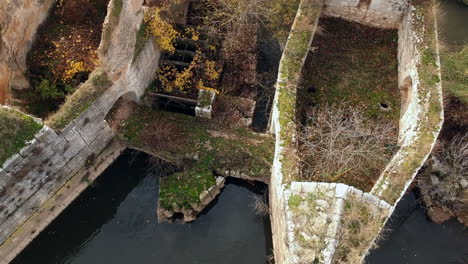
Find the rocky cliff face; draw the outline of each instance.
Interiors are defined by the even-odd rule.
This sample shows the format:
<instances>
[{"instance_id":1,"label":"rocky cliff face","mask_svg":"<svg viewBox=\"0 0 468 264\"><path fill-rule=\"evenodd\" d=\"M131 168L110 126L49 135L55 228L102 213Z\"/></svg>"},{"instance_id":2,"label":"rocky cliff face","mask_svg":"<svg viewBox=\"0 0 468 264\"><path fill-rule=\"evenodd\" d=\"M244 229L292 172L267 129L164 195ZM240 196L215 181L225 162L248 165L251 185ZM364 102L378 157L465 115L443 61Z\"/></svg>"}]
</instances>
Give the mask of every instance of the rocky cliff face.
<instances>
[{"instance_id":1,"label":"rocky cliff face","mask_svg":"<svg viewBox=\"0 0 468 264\"><path fill-rule=\"evenodd\" d=\"M0 104L7 104L11 103L11 91L17 89L25 89L29 87L29 82L26 75L26 56L31 48L33 42L38 28L42 22L46 19L48 12L54 1L52 0L24 0L20 1L14 0L4 0L0 2Z\"/></svg>"}]
</instances>

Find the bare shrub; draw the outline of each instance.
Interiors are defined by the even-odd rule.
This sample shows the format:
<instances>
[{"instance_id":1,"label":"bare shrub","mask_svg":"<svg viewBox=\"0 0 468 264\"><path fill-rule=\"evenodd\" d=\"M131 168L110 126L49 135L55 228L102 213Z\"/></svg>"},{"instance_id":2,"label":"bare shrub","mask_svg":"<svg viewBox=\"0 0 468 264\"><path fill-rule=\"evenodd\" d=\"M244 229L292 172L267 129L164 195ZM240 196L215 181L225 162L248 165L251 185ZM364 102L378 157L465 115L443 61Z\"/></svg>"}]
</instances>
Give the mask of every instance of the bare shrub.
<instances>
[{"instance_id":1,"label":"bare shrub","mask_svg":"<svg viewBox=\"0 0 468 264\"><path fill-rule=\"evenodd\" d=\"M422 184L428 189L428 193L432 200L438 204L452 208L454 203L459 200L462 192L468 182L468 133L464 135L460 134L453 137L452 140L443 143L441 147L441 151L437 153L432 163L433 173L437 178L437 184L432 183L431 177L429 177L422 179Z\"/></svg>"},{"instance_id":2,"label":"bare shrub","mask_svg":"<svg viewBox=\"0 0 468 264\"><path fill-rule=\"evenodd\" d=\"M142 132L141 136L142 140L150 146L151 150L156 152L163 151L168 151L177 146L179 146L182 139L181 135L176 123L172 122L160 117L155 117L147 126Z\"/></svg>"},{"instance_id":3,"label":"bare shrub","mask_svg":"<svg viewBox=\"0 0 468 264\"><path fill-rule=\"evenodd\" d=\"M324 105L314 108L308 115L306 125L299 134L301 165L302 163L301 174L303 180L310 181L337 182L343 182L368 191L373 185L376 179L394 154L397 148L396 125L391 122L369 118L361 111L350 106L336 105Z\"/></svg>"},{"instance_id":4,"label":"bare shrub","mask_svg":"<svg viewBox=\"0 0 468 264\"><path fill-rule=\"evenodd\" d=\"M283 47L286 40L295 17L299 1L297 0L277 0L273 1L269 0L219 0L215 1L203 0L199 2L206 10L210 10L204 17L198 18L210 32L218 34L229 32L231 33L228 37L235 47L242 38L245 34L244 30L249 28L248 25L261 23L266 25L278 39Z\"/></svg>"},{"instance_id":5,"label":"bare shrub","mask_svg":"<svg viewBox=\"0 0 468 264\"><path fill-rule=\"evenodd\" d=\"M262 216L268 216L270 212L266 197L265 196L261 197L261 196L254 195L253 198L253 202L251 206L255 209L257 215Z\"/></svg>"}]
</instances>

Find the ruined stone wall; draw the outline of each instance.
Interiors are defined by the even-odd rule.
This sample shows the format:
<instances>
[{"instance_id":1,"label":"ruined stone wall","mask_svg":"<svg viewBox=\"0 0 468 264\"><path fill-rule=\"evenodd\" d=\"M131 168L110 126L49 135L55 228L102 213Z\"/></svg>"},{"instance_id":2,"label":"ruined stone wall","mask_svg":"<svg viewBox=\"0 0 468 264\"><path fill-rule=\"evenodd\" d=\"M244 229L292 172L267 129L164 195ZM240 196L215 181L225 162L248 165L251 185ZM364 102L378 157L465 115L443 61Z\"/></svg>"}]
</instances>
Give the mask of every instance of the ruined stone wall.
<instances>
[{"instance_id":1,"label":"ruined stone wall","mask_svg":"<svg viewBox=\"0 0 468 264\"><path fill-rule=\"evenodd\" d=\"M432 9L423 10L405 6L407 2L378 0L371 1L325 0L324 14L339 17L371 26L387 28L399 28L399 45L398 49L399 71L399 86L402 96L402 106L399 137L400 149L387 166L370 193L365 193L339 183L307 183L289 182L285 177L283 167L292 165L289 158L285 156L281 135L285 129L285 108L280 106L289 102L281 97L278 87L272 114L271 131L277 138L277 143L270 186L270 208L272 215L273 240L276 263L313 263L317 260L321 263L333 263L335 249L340 248L340 241L336 239L340 229L339 224L342 217L342 202L347 198L341 194L350 192L343 189L350 190L352 194L362 197L361 201L382 214L383 220L378 222L384 224L434 147L443 119L442 88L440 81L433 85L421 85L420 76L425 69L421 67L421 56L427 46L433 48L435 64L439 67L434 74L440 76L440 62L438 54L437 35L432 32L426 32L428 39L424 39L424 29L433 31L433 25L423 25L424 15L431 15ZM332 194L318 204L322 211L322 215L295 215L288 202L292 194L312 194L316 195L321 193ZM317 248L307 248L300 245L306 239L311 246L316 242ZM316 226L322 227L309 234L304 234L304 231ZM371 243L360 255L361 261L371 247ZM281 85L280 81L284 76L280 70L277 86ZM326 189L317 191L319 185ZM326 239L316 241L321 236ZM300 226L301 221L308 224ZM316 211L317 207L308 209ZM303 235L298 239L297 234ZM393 4L400 2L400 6ZM377 231L374 236L379 236Z\"/></svg>"},{"instance_id":2,"label":"ruined stone wall","mask_svg":"<svg viewBox=\"0 0 468 264\"><path fill-rule=\"evenodd\" d=\"M295 176L291 176L297 171L297 164L295 136L296 128L295 124L296 102L296 91L301 79L300 74L314 36L322 9L322 0L301 0L294 23L280 62L274 102L272 111L270 132L276 135L275 152L269 188L270 192L270 206L275 262L280 264L285 263L290 263L293 256L288 240L288 232L286 222L287 211L285 207L285 198L284 193L288 183Z\"/></svg>"},{"instance_id":3,"label":"ruined stone wall","mask_svg":"<svg viewBox=\"0 0 468 264\"><path fill-rule=\"evenodd\" d=\"M105 118L109 111L117 100L124 95L130 95L137 100L144 92L153 79L159 61L160 53L152 41L147 42L145 47L136 60L132 62L136 35L142 19L141 12L143 0L123 1L121 15L128 18L115 25L115 32L126 32L126 40L122 43L116 42L109 49L109 56L115 56L115 54L128 54L111 58L102 57L102 65L104 69L114 69L114 65L125 65L124 69L119 72L118 76L114 74L114 84L101 96L82 114L61 131L55 131L45 126L36 136L34 140L6 162L0 172L0 243L6 240L8 236L43 204L71 177L80 169L93 163L94 157L103 150L114 136ZM112 0L108 14L112 14L113 0ZM136 10L138 5L140 11ZM133 19L129 18L133 15Z\"/></svg>"},{"instance_id":4,"label":"ruined stone wall","mask_svg":"<svg viewBox=\"0 0 468 264\"><path fill-rule=\"evenodd\" d=\"M54 2L54 0L45 0L41 1L33 0L24 0L20 1L10 0L2 0L0 3L0 104L12 103L10 99L11 89L25 89L29 87L29 81L25 75L27 70L26 65L26 56L30 49L35 38L38 27L47 17L48 11Z\"/></svg>"},{"instance_id":5,"label":"ruined stone wall","mask_svg":"<svg viewBox=\"0 0 468 264\"><path fill-rule=\"evenodd\" d=\"M408 0L325 0L324 14L330 16L343 18L343 19L356 22L373 27L384 28L398 28L402 17L408 5Z\"/></svg>"}]
</instances>

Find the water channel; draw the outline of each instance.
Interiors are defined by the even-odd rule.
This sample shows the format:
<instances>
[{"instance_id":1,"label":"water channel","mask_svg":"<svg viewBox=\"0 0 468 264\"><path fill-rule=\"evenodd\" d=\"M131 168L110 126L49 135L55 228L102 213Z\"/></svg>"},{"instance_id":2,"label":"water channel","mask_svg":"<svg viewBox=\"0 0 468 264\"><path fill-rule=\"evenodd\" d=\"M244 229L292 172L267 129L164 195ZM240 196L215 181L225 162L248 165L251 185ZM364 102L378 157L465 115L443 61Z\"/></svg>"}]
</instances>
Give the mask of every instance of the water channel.
<instances>
[{"instance_id":1,"label":"water channel","mask_svg":"<svg viewBox=\"0 0 468 264\"><path fill-rule=\"evenodd\" d=\"M271 235L269 219L257 215L252 205L254 196L263 196L267 190L266 185L256 184L254 185L239 181L230 180L215 203L203 213L197 220L190 224L170 223L157 223L156 211L158 192L158 175L147 173L145 159L141 157L130 163L132 156L128 153L123 155L110 167L32 242L13 262L17 264L80 263L86 264L97 263L166 263L174 264L201 263L205 264L214 263L251 264L265 263L267 256L271 254Z\"/></svg>"}]
</instances>

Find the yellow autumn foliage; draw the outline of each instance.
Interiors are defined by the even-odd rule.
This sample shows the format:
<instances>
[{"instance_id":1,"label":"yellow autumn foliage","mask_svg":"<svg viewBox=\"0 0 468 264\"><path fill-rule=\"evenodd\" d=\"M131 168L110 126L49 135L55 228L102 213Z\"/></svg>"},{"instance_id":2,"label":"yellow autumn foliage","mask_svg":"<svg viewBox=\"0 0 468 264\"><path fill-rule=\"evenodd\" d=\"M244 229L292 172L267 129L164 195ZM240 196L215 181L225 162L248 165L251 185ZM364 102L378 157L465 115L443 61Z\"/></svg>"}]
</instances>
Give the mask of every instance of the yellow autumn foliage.
<instances>
[{"instance_id":1,"label":"yellow autumn foliage","mask_svg":"<svg viewBox=\"0 0 468 264\"><path fill-rule=\"evenodd\" d=\"M81 62L69 61L69 67L65 72L63 76L63 80L66 81L72 79L76 73L86 71L86 69L83 62Z\"/></svg>"},{"instance_id":2,"label":"yellow autumn foliage","mask_svg":"<svg viewBox=\"0 0 468 264\"><path fill-rule=\"evenodd\" d=\"M144 22L148 25L147 30L148 35L154 36L156 44L163 50L171 53L175 51L174 43L176 39L181 35L176 31L171 24L170 24L161 17L161 12L164 8L156 7L150 7L145 11L144 18Z\"/></svg>"}]
</instances>

